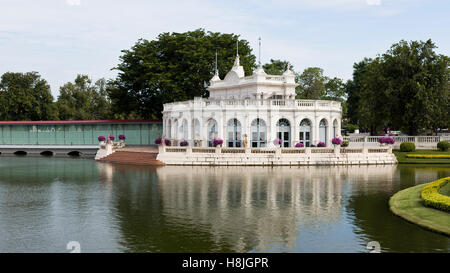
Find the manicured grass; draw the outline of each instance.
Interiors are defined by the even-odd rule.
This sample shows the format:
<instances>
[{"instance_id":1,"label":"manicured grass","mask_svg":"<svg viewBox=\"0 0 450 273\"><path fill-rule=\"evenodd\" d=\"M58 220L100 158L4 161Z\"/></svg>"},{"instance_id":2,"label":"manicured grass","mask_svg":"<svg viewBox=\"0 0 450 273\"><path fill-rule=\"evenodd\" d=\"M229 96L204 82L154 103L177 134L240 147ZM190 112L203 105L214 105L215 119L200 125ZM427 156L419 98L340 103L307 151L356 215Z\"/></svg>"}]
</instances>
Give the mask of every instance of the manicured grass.
<instances>
[{"instance_id":1,"label":"manicured grass","mask_svg":"<svg viewBox=\"0 0 450 273\"><path fill-rule=\"evenodd\" d=\"M392 212L408 221L418 225L424 228L450 236L450 213L436 209L423 206L420 194L425 185L431 184L429 183L412 187L398 192L390 198L389 205Z\"/></svg>"},{"instance_id":2,"label":"manicured grass","mask_svg":"<svg viewBox=\"0 0 450 273\"><path fill-rule=\"evenodd\" d=\"M439 190L439 193L443 195L450 196L450 183L447 183L446 185Z\"/></svg>"},{"instance_id":3,"label":"manicured grass","mask_svg":"<svg viewBox=\"0 0 450 273\"><path fill-rule=\"evenodd\" d=\"M432 150L417 150L413 152L402 152L398 150L394 150L393 152L396 156L399 164L450 164L450 159L442 158L422 159L424 158L407 158L406 155L409 154L413 154L434 155L450 155L450 151L442 152L444 151Z\"/></svg>"}]
</instances>

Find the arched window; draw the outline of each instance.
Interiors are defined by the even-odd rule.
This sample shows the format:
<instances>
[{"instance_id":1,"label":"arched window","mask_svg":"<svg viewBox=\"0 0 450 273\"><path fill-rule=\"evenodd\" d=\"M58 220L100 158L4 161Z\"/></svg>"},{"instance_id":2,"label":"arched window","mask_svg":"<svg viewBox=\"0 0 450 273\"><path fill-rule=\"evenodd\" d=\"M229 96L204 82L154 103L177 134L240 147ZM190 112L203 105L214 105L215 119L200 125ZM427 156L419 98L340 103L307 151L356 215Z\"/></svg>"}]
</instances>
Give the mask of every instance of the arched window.
<instances>
[{"instance_id":1,"label":"arched window","mask_svg":"<svg viewBox=\"0 0 450 273\"><path fill-rule=\"evenodd\" d=\"M230 119L228 122L227 129L228 137L227 141L228 143L228 147L241 147L241 123L236 119Z\"/></svg>"},{"instance_id":2,"label":"arched window","mask_svg":"<svg viewBox=\"0 0 450 273\"><path fill-rule=\"evenodd\" d=\"M333 123L333 137L337 137L338 135L338 130L337 132L338 128L338 121L335 119Z\"/></svg>"},{"instance_id":3,"label":"arched window","mask_svg":"<svg viewBox=\"0 0 450 273\"><path fill-rule=\"evenodd\" d=\"M311 133L311 121L308 119L303 119L300 123L300 127L299 138L300 142L304 144L305 147L310 147L311 143L312 136Z\"/></svg>"},{"instance_id":4,"label":"arched window","mask_svg":"<svg viewBox=\"0 0 450 273\"><path fill-rule=\"evenodd\" d=\"M251 147L266 147L266 131L267 133L266 125L265 121L259 118L256 119L251 122Z\"/></svg>"},{"instance_id":5,"label":"arched window","mask_svg":"<svg viewBox=\"0 0 450 273\"><path fill-rule=\"evenodd\" d=\"M327 130L328 124L326 120L327 119L322 119L319 124L319 140L322 142L327 143Z\"/></svg>"},{"instance_id":6,"label":"arched window","mask_svg":"<svg viewBox=\"0 0 450 273\"><path fill-rule=\"evenodd\" d=\"M196 146L198 145L198 141L199 141L201 136L200 135L200 124L197 118L193 120L192 133L193 145Z\"/></svg>"},{"instance_id":7,"label":"arched window","mask_svg":"<svg viewBox=\"0 0 450 273\"><path fill-rule=\"evenodd\" d=\"M290 147L290 124L288 120L283 118L284 119L280 119L277 123L277 137L282 140L282 147Z\"/></svg>"},{"instance_id":8,"label":"arched window","mask_svg":"<svg viewBox=\"0 0 450 273\"><path fill-rule=\"evenodd\" d=\"M214 146L213 143L214 138L216 138L218 132L217 123L214 119L210 119L208 122L207 132L208 140L208 145L209 147L213 147Z\"/></svg>"}]
</instances>

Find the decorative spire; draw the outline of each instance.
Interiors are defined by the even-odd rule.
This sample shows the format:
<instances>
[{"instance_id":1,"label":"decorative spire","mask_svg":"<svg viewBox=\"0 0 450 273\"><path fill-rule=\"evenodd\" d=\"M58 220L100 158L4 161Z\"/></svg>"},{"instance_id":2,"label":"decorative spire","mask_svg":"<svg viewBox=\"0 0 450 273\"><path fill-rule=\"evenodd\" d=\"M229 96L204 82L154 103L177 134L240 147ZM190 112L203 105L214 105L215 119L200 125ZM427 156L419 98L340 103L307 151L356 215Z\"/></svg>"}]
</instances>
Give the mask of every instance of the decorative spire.
<instances>
[{"instance_id":1,"label":"decorative spire","mask_svg":"<svg viewBox=\"0 0 450 273\"><path fill-rule=\"evenodd\" d=\"M239 55L238 48L238 39L236 42L236 56L234 64L234 67L239 67L240 65Z\"/></svg>"},{"instance_id":2,"label":"decorative spire","mask_svg":"<svg viewBox=\"0 0 450 273\"><path fill-rule=\"evenodd\" d=\"M210 81L211 82L220 81L220 79L218 71L218 66L217 55L217 51L216 49L215 58L215 73L213 77Z\"/></svg>"},{"instance_id":3,"label":"decorative spire","mask_svg":"<svg viewBox=\"0 0 450 273\"><path fill-rule=\"evenodd\" d=\"M261 68L261 37L259 37L259 51L258 64L258 68Z\"/></svg>"}]
</instances>

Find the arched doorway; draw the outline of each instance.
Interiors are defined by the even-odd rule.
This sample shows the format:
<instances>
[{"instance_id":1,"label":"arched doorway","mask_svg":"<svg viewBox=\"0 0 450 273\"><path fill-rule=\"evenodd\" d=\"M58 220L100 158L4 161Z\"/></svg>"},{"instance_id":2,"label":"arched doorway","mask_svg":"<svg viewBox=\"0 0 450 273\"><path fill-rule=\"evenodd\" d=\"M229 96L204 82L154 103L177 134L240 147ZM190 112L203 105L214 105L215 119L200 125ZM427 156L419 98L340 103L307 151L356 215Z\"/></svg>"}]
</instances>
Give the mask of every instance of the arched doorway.
<instances>
[{"instance_id":1,"label":"arched doorway","mask_svg":"<svg viewBox=\"0 0 450 273\"><path fill-rule=\"evenodd\" d=\"M311 133L311 121L308 119L303 119L300 123L300 127L299 138L300 142L304 144L305 147L310 147L311 143L312 136Z\"/></svg>"},{"instance_id":2,"label":"arched doorway","mask_svg":"<svg viewBox=\"0 0 450 273\"><path fill-rule=\"evenodd\" d=\"M281 146L284 147L290 147L290 124L288 120L283 118L284 119L280 119L277 123L277 137L282 140Z\"/></svg>"},{"instance_id":3,"label":"arched doorway","mask_svg":"<svg viewBox=\"0 0 450 273\"><path fill-rule=\"evenodd\" d=\"M327 128L328 124L326 120L327 119L322 119L319 124L319 141L324 142L326 145L327 141Z\"/></svg>"},{"instance_id":4,"label":"arched doorway","mask_svg":"<svg viewBox=\"0 0 450 273\"><path fill-rule=\"evenodd\" d=\"M218 132L217 129L217 123L214 119L210 119L208 122L207 133L208 141L208 145L209 147L213 147L214 146L213 143L214 138L216 137Z\"/></svg>"},{"instance_id":5,"label":"arched doorway","mask_svg":"<svg viewBox=\"0 0 450 273\"><path fill-rule=\"evenodd\" d=\"M265 121L259 118L256 119L251 122L251 147L266 147L266 131L267 133L266 125Z\"/></svg>"},{"instance_id":6,"label":"arched doorway","mask_svg":"<svg viewBox=\"0 0 450 273\"><path fill-rule=\"evenodd\" d=\"M227 128L228 140L227 138L228 147L241 147L241 124L238 120L234 118L235 119L230 119L228 122Z\"/></svg>"}]
</instances>

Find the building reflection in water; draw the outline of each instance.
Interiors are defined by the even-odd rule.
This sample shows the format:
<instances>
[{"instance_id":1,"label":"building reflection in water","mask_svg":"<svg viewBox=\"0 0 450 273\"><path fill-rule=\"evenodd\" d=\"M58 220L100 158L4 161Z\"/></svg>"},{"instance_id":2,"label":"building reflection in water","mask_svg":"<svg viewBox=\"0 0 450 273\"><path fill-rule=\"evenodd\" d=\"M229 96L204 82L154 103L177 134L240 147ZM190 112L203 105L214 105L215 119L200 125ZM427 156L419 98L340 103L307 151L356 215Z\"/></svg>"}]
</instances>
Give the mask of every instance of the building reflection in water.
<instances>
[{"instance_id":1,"label":"building reflection in water","mask_svg":"<svg viewBox=\"0 0 450 273\"><path fill-rule=\"evenodd\" d=\"M124 247L130 251L156 251L169 252L184 251L215 252L278 251L295 251L304 232L309 234L313 230L331 226L335 223L343 221L343 191L352 191L355 186L364 191L365 184L375 178L379 181L387 181L385 187L390 185L396 166L307 167L277 167L273 168L253 167L193 167L167 166L142 172L130 171L130 167L114 165L116 171L114 179L114 187L120 187L117 203L124 237ZM144 225L137 234L128 230L139 225ZM173 246L166 240L173 240ZM142 219L138 219L135 215L141 215Z\"/></svg>"}]
</instances>

